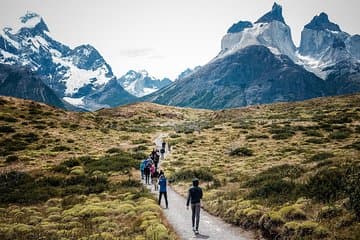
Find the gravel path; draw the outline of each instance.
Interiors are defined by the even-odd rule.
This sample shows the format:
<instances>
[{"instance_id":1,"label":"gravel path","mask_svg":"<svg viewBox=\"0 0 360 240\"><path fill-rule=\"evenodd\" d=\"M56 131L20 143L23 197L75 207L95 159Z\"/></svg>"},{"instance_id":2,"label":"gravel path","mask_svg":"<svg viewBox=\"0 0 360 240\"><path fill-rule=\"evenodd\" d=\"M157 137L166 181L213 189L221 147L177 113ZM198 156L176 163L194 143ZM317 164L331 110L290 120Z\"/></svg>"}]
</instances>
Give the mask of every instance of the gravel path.
<instances>
[{"instance_id":1,"label":"gravel path","mask_svg":"<svg viewBox=\"0 0 360 240\"><path fill-rule=\"evenodd\" d=\"M186 199L174 191L173 191L171 187L168 187L168 194L169 208L163 210L164 213L168 221L174 228L177 233L181 239L185 240L190 239L202 239L225 240L235 240L255 239L254 235L250 232L246 232L240 228L226 223L220 219L211 215L202 209L201 208L200 224L199 228L200 234L196 235L193 233L191 223L191 210L186 210ZM155 143L157 148L160 149L161 147L162 140L166 135L162 134L156 138ZM164 199L161 206L164 208ZM153 193L157 195L158 193L153 191ZM153 190L152 185L151 188Z\"/></svg>"}]
</instances>

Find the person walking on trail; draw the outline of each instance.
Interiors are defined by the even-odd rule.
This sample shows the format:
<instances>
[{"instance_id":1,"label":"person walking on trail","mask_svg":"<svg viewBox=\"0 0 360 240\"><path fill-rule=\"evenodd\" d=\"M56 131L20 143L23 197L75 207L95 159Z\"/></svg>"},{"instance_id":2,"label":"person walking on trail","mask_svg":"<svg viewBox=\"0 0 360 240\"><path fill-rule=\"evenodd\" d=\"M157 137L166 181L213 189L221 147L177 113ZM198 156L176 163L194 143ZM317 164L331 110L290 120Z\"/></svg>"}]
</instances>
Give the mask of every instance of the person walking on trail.
<instances>
[{"instance_id":1,"label":"person walking on trail","mask_svg":"<svg viewBox=\"0 0 360 240\"><path fill-rule=\"evenodd\" d=\"M155 167L155 170L152 174L151 176L152 182L154 186L154 190L157 191L158 191L158 179L159 173Z\"/></svg>"},{"instance_id":2,"label":"person walking on trail","mask_svg":"<svg viewBox=\"0 0 360 240\"><path fill-rule=\"evenodd\" d=\"M200 215L201 201L203 194L202 190L199 186L199 181L196 177L194 180L193 178L193 186L188 190L188 194L187 203L186 202L187 209L189 209L189 205L191 201L192 219L192 228L196 235L200 232L198 231L199 227Z\"/></svg>"},{"instance_id":3,"label":"person walking on trail","mask_svg":"<svg viewBox=\"0 0 360 240\"><path fill-rule=\"evenodd\" d=\"M141 179L144 180L144 169L146 165L147 160L146 159L144 160L140 163Z\"/></svg>"},{"instance_id":4,"label":"person walking on trail","mask_svg":"<svg viewBox=\"0 0 360 240\"><path fill-rule=\"evenodd\" d=\"M161 160L164 160L165 148L161 148L160 152L161 154Z\"/></svg>"},{"instance_id":5,"label":"person walking on trail","mask_svg":"<svg viewBox=\"0 0 360 240\"><path fill-rule=\"evenodd\" d=\"M168 208L167 190L167 180L163 172L164 171L160 171L160 175L158 185L160 186L159 189L159 198L158 203L160 206L162 197L163 195L165 199L166 208Z\"/></svg>"},{"instance_id":6,"label":"person walking on trail","mask_svg":"<svg viewBox=\"0 0 360 240\"><path fill-rule=\"evenodd\" d=\"M144 168L145 180L145 184L150 184L150 168L151 164L150 161L147 160L145 164L146 164Z\"/></svg>"}]
</instances>

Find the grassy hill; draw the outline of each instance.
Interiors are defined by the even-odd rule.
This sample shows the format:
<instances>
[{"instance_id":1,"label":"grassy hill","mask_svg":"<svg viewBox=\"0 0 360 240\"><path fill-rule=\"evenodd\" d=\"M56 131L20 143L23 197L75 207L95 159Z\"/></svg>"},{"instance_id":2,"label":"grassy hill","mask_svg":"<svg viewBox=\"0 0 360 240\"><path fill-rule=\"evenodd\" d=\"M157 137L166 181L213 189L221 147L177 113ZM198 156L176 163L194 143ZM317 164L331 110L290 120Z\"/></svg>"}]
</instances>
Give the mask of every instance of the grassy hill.
<instances>
[{"instance_id":1,"label":"grassy hill","mask_svg":"<svg viewBox=\"0 0 360 240\"><path fill-rule=\"evenodd\" d=\"M360 235L360 166L360 95L317 99L303 102L254 106L246 108L216 111L186 109L146 103L140 103L112 109L105 109L92 113L77 113L60 110L39 103L6 97L0 97L0 227L0 239L77 238L88 237L92 239L176 239L175 234L167 224L153 198L138 182L139 177L137 169L140 162L152 149L154 138L161 133L168 133L167 141L172 145L171 155L161 164L176 190L185 195L192 178L199 177L205 193L203 207L227 221L244 227L261 231L263 235L272 238L277 235L287 239L358 239Z\"/></svg>"},{"instance_id":2,"label":"grassy hill","mask_svg":"<svg viewBox=\"0 0 360 240\"><path fill-rule=\"evenodd\" d=\"M204 208L230 222L248 228L261 230L262 234L270 238L281 236L286 239L360 239L360 233L360 187L360 94L342 97L324 98L302 102L265 105L213 112L205 123L194 122L177 126L176 131L169 135L168 140L174 148L171 155L164 164L178 191L185 195L192 177L201 178L205 191Z\"/></svg>"}]
</instances>

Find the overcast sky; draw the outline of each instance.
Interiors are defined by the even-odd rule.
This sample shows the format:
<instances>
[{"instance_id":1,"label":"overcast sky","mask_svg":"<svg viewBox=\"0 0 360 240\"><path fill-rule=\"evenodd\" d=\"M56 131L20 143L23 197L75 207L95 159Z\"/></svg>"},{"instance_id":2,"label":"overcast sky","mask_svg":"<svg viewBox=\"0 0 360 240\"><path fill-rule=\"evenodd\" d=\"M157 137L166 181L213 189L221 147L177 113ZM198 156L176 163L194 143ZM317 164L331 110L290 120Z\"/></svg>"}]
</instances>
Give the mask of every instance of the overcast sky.
<instances>
[{"instance_id":1,"label":"overcast sky","mask_svg":"<svg viewBox=\"0 0 360 240\"><path fill-rule=\"evenodd\" d=\"M270 0L108 0L1 0L0 15L0 26L11 25L28 10L36 12L42 16L47 24L52 35L55 39L72 47L88 43L94 46L111 66L115 74L119 76L131 69L146 69L151 74L157 77L169 77L174 79L178 74L188 67L203 65L216 56L220 49L221 38L232 24L241 20L255 21L270 9L274 1ZM351 34L360 34L360 0L279 0L278 3L283 6L283 13L286 23L292 28L292 35L296 45L299 44L301 31L304 25L310 21L313 16L323 11L329 14L330 20L340 25L341 29Z\"/></svg>"}]
</instances>

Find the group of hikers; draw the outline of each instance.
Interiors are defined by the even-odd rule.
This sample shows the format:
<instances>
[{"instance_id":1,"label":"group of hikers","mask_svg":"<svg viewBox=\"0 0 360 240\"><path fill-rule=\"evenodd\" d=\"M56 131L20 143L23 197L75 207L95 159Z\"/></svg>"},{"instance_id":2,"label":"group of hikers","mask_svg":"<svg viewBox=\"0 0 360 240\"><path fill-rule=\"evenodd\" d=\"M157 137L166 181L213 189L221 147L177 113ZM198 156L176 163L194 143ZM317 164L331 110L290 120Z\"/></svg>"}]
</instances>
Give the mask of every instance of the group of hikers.
<instances>
[{"instance_id":1,"label":"group of hikers","mask_svg":"<svg viewBox=\"0 0 360 240\"><path fill-rule=\"evenodd\" d=\"M167 186L167 180L163 171L164 170L159 171L159 167L160 159L163 161L166 150L166 144L167 143L163 142L160 150L154 148L148 158L144 159L140 164L141 178L144 182L144 184L151 185L151 183L154 187L154 190L159 192L158 204L161 205L162 196L164 196L166 208L168 210ZM201 201L203 194L202 190L199 186L199 179L194 178L192 182L192 187L188 191L188 195L186 204L186 208L189 209L189 205L191 204L192 216L192 229L195 234L199 234L199 225L200 215ZM170 148L168 144L168 151L170 151Z\"/></svg>"}]
</instances>

